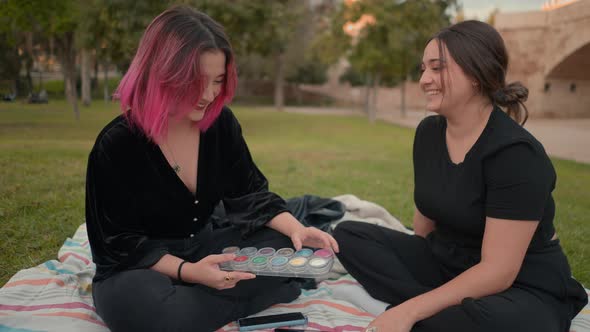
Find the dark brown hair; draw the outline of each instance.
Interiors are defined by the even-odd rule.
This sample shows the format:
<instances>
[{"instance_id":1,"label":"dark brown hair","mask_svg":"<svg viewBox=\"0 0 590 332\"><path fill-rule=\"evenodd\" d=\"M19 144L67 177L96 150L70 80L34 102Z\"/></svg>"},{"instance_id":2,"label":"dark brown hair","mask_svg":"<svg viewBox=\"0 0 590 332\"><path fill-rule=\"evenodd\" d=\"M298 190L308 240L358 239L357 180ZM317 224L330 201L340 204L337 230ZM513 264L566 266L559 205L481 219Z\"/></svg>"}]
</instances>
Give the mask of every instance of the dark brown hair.
<instances>
[{"instance_id":1,"label":"dark brown hair","mask_svg":"<svg viewBox=\"0 0 590 332\"><path fill-rule=\"evenodd\" d=\"M480 94L488 97L493 103L505 108L509 116L522 125L528 120L528 111L524 103L528 96L528 89L518 81L506 85L506 75L508 64L508 54L503 39L493 27L486 23L473 20L469 20L455 24L440 31L432 38L439 41L439 52L443 61L443 44L445 45L453 59L462 69L466 75L477 82Z\"/></svg>"}]
</instances>

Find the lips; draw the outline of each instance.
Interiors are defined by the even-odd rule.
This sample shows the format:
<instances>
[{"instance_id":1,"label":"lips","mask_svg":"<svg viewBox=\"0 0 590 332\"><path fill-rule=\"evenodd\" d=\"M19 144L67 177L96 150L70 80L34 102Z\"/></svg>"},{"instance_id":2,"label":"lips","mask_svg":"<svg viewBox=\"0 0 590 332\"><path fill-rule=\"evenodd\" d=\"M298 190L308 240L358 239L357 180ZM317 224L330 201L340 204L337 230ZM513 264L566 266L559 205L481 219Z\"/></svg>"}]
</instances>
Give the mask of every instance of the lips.
<instances>
[{"instance_id":1,"label":"lips","mask_svg":"<svg viewBox=\"0 0 590 332\"><path fill-rule=\"evenodd\" d=\"M425 93L427 96L431 96L440 94L441 92L442 91L437 89L435 90L426 90Z\"/></svg>"},{"instance_id":2,"label":"lips","mask_svg":"<svg viewBox=\"0 0 590 332\"><path fill-rule=\"evenodd\" d=\"M196 106L195 110L200 111L201 111L205 110L208 105L209 104L205 104L203 105L200 104Z\"/></svg>"}]
</instances>

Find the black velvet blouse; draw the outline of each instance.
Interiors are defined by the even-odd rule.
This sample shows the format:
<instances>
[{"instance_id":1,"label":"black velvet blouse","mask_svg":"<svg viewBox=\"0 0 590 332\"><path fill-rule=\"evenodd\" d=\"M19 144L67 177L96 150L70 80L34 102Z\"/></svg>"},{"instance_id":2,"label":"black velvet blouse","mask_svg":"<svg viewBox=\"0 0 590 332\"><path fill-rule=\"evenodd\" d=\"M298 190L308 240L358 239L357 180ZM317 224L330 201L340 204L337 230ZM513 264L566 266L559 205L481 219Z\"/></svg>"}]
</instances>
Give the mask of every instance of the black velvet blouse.
<instances>
[{"instance_id":1,"label":"black velvet blouse","mask_svg":"<svg viewBox=\"0 0 590 332\"><path fill-rule=\"evenodd\" d=\"M88 160L86 191L86 222L93 258L97 268L95 281L102 280L119 271L149 267L170 251L169 241L185 241L193 239L208 223L216 205L222 201L232 223L240 227L245 236L262 227L278 214L287 210L284 200L268 190L268 182L253 161L241 131L239 123L229 108L224 108L216 121L207 131L200 134L197 183L196 194L191 193L174 171L157 145L145 136L141 130L134 126L130 126L124 116L117 117L100 132Z\"/></svg>"}]
</instances>

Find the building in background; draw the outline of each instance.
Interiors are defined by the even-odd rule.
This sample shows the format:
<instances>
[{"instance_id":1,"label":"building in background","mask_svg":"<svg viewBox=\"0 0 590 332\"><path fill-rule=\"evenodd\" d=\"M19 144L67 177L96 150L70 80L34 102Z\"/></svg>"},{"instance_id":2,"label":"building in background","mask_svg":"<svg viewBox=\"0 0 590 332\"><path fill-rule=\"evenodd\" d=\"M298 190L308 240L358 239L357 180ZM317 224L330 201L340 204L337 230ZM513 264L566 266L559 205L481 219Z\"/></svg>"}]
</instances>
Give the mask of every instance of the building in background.
<instances>
[{"instance_id":1,"label":"building in background","mask_svg":"<svg viewBox=\"0 0 590 332\"><path fill-rule=\"evenodd\" d=\"M529 99L526 104L532 117L590 117L590 0L568 1L553 1L546 2L542 10L516 13L498 13L495 19L495 26L504 38L510 57L510 64L508 72L508 81L520 81L529 88Z\"/></svg>"}]
</instances>

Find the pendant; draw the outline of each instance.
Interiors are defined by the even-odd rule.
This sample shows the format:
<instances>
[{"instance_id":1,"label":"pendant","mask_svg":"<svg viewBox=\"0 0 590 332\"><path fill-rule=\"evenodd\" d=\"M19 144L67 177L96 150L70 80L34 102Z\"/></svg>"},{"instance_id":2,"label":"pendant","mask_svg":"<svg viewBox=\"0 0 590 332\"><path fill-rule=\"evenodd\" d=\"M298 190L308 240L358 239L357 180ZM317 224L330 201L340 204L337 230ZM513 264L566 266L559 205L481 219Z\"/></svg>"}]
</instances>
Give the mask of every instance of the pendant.
<instances>
[{"instance_id":1,"label":"pendant","mask_svg":"<svg viewBox=\"0 0 590 332\"><path fill-rule=\"evenodd\" d=\"M177 163L176 165L172 165L174 166L172 167L175 172L178 173L180 172L180 167Z\"/></svg>"}]
</instances>

